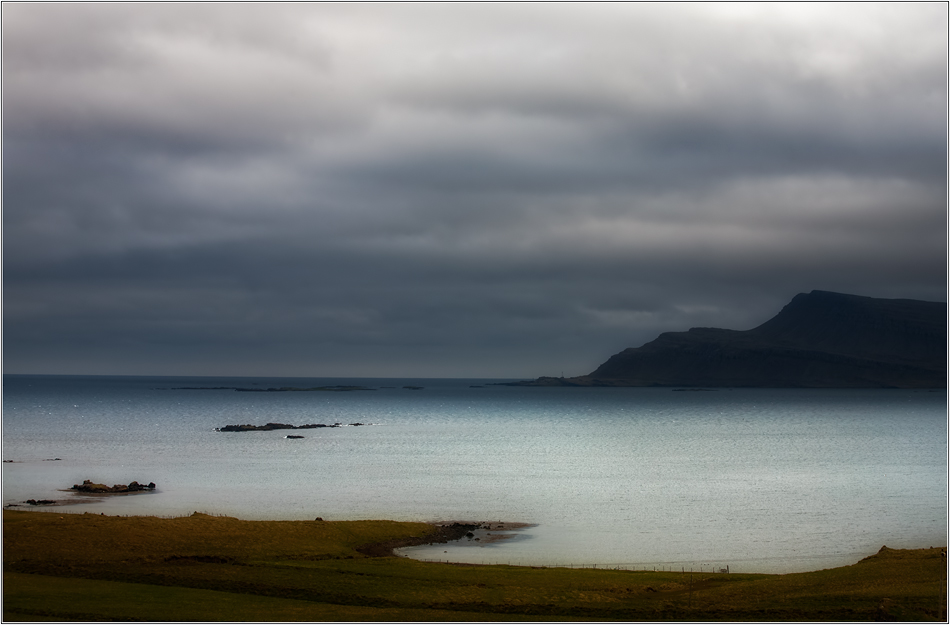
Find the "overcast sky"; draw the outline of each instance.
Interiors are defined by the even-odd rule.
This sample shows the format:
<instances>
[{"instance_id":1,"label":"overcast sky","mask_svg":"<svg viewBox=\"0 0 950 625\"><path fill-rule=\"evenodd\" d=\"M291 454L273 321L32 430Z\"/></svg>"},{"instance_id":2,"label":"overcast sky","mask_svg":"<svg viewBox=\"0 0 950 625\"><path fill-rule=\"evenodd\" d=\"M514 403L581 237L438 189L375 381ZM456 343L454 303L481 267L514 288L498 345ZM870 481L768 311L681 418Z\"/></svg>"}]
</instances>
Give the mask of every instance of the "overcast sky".
<instances>
[{"instance_id":1,"label":"overcast sky","mask_svg":"<svg viewBox=\"0 0 950 625\"><path fill-rule=\"evenodd\" d=\"M6 373L478 377L527 377L587 374L613 353L651 341L660 332L704 325L747 330L775 315L796 293L820 289L872 296L947 301L947 4L273 4L3 3L3 366Z\"/></svg>"}]
</instances>

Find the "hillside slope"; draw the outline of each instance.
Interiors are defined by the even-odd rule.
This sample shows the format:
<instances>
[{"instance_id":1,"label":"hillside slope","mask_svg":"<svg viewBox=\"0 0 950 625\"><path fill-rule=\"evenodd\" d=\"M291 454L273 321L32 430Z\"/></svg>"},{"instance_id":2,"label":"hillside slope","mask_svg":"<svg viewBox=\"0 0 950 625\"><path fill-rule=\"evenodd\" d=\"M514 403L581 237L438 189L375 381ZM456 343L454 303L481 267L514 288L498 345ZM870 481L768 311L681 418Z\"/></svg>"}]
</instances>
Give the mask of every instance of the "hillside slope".
<instances>
[{"instance_id":1,"label":"hillside slope","mask_svg":"<svg viewBox=\"0 0 950 625\"><path fill-rule=\"evenodd\" d=\"M630 348L616 354L587 376L566 379L542 378L528 385L772 387L883 388L946 388L947 304L940 302L874 298L820 291L797 295L778 315L756 328L744 332L712 328L693 328L685 332L668 332L638 348Z\"/></svg>"}]
</instances>

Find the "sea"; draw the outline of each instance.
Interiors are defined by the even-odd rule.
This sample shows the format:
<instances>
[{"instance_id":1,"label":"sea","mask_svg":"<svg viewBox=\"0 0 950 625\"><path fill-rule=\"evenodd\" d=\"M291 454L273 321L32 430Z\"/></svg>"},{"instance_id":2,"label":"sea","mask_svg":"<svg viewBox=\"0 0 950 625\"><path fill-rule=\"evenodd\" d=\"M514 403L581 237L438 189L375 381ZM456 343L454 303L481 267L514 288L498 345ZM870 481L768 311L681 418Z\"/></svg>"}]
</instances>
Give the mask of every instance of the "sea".
<instances>
[{"instance_id":1,"label":"sea","mask_svg":"<svg viewBox=\"0 0 950 625\"><path fill-rule=\"evenodd\" d=\"M402 549L403 557L456 562L639 569L787 573L849 565L886 547L915 548L947 545L947 396L945 390L578 388L505 386L497 379L252 378L4 375L2 409L2 497L5 508L67 513L177 517L199 512L255 520L359 520L515 522L525 527L452 543ZM86 480L106 484L155 482L155 491L131 495L83 498L69 488ZM219 432L216 427L268 423L341 425L297 430ZM267 388L359 387L359 389L267 392ZM27 499L66 501L71 505L30 506Z\"/></svg>"}]
</instances>

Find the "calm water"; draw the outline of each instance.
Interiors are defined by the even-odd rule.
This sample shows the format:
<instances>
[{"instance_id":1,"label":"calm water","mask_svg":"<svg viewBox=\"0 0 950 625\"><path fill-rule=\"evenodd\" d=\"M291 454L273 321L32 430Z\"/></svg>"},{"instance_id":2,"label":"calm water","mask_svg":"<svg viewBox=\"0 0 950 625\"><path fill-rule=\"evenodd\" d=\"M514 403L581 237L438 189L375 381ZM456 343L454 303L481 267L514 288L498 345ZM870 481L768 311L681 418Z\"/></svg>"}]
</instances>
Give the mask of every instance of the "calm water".
<instances>
[{"instance_id":1,"label":"calm water","mask_svg":"<svg viewBox=\"0 0 950 625\"><path fill-rule=\"evenodd\" d=\"M886 545L895 549L947 544L947 404L945 392L768 389L677 392L666 389L575 389L484 386L485 380L389 380L4 376L3 460L3 490L3 504L73 497L59 490L86 479L104 483L157 482L156 493L111 498L55 511L181 516L197 511L254 519L507 520L534 524L510 540L488 545L471 542L406 550L415 557L461 561L616 566L724 567L745 572L791 572L850 564ZM215 426L269 423L373 423L369 426L301 430L299 440L286 440L286 432L218 433ZM184 386L309 386L358 383L376 391L251 393L228 390L175 390Z\"/></svg>"}]
</instances>

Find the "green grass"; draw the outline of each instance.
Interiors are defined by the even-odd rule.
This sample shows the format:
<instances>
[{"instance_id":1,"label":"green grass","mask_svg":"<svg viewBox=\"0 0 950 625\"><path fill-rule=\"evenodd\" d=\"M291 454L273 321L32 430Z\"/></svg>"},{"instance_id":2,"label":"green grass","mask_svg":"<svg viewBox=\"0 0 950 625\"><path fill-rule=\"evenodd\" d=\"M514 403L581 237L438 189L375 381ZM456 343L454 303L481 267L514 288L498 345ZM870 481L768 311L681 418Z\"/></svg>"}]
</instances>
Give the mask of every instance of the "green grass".
<instances>
[{"instance_id":1,"label":"green grass","mask_svg":"<svg viewBox=\"0 0 950 625\"><path fill-rule=\"evenodd\" d=\"M331 604L189 588L169 587L83 579L69 579L7 572L4 576L4 621L79 621L102 620L205 621L259 621L272 622L297 621L482 621L495 620L494 615L482 613L465 613L424 609L377 608Z\"/></svg>"},{"instance_id":2,"label":"green grass","mask_svg":"<svg viewBox=\"0 0 950 625\"><path fill-rule=\"evenodd\" d=\"M365 621L588 620L877 620L943 620L945 560L940 549L887 550L848 567L791 575L714 574L438 564L393 557L368 557L356 550L358 546L433 532L427 524L383 521L326 522L306 521L256 522L202 515L172 519L4 511L4 620L82 620Z\"/></svg>"}]
</instances>

